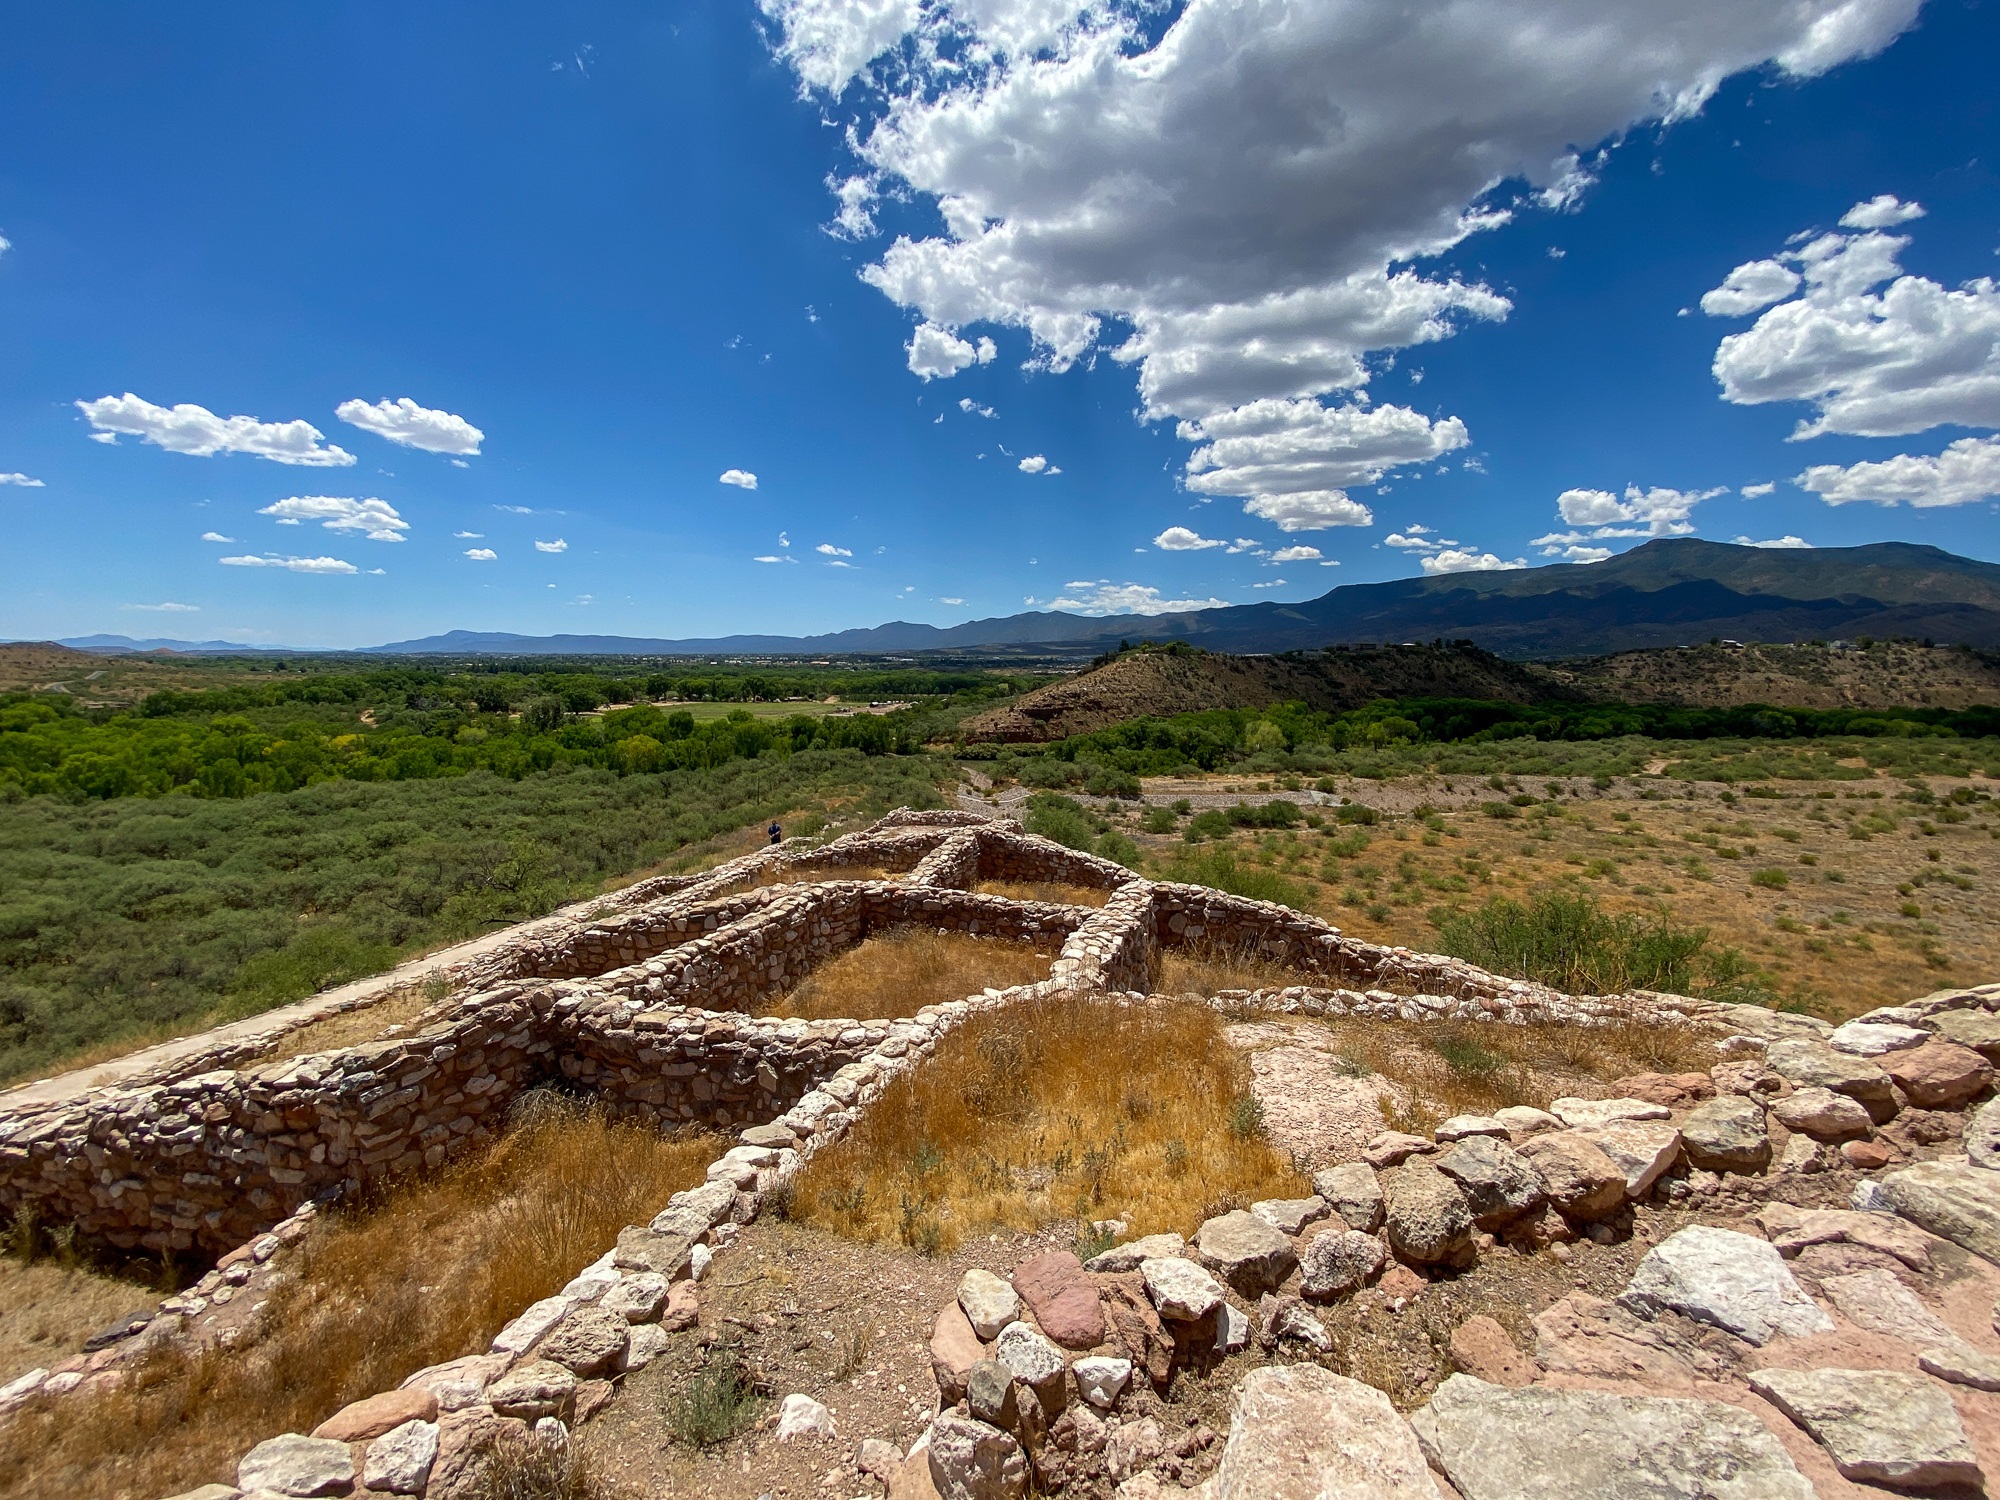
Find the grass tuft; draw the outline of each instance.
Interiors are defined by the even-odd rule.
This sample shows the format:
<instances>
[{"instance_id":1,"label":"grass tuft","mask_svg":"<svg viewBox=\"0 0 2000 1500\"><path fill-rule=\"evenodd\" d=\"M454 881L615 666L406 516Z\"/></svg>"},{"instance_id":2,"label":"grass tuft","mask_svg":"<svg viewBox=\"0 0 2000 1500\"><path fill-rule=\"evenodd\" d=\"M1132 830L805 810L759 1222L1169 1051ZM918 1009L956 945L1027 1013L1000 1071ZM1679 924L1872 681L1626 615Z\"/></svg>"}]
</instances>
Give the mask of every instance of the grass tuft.
<instances>
[{"instance_id":1,"label":"grass tuft","mask_svg":"<svg viewBox=\"0 0 2000 1500\"><path fill-rule=\"evenodd\" d=\"M893 1082L878 1103L841 1142L816 1156L796 1182L793 1217L854 1238L947 1255L969 1235L995 1229L1037 1229L1060 1222L1125 1215L1134 1234L1193 1229L1206 1205L1226 1195L1250 1200L1304 1195L1304 1181L1265 1143L1258 1120L1239 1106L1249 1095L1249 1064L1225 1041L1221 1018L1205 1006L1180 1001L1136 1005L1071 995L979 1015L949 1034L924 1067Z\"/></svg>"},{"instance_id":2,"label":"grass tuft","mask_svg":"<svg viewBox=\"0 0 2000 1500\"><path fill-rule=\"evenodd\" d=\"M666 1405L666 1426L676 1443L698 1450L715 1447L733 1437L749 1423L758 1402L752 1381L733 1349L718 1348L706 1368L695 1373Z\"/></svg>"},{"instance_id":3,"label":"grass tuft","mask_svg":"<svg viewBox=\"0 0 2000 1500\"><path fill-rule=\"evenodd\" d=\"M756 1014L803 1019L884 1019L912 1015L923 1006L963 999L988 987L1007 988L1048 978L1059 939L1052 935L1041 946L905 926L875 935L819 966L786 995L766 1001Z\"/></svg>"}]
</instances>

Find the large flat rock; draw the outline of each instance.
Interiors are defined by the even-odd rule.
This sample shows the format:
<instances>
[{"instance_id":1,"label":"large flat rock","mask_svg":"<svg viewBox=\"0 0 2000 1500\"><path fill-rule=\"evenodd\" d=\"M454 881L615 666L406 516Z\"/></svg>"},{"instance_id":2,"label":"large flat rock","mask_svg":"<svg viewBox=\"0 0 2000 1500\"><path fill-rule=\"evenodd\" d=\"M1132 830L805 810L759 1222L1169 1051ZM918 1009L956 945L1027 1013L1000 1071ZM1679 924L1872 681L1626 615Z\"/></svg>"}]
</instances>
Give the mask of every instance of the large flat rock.
<instances>
[{"instance_id":1,"label":"large flat rock","mask_svg":"<svg viewBox=\"0 0 2000 1500\"><path fill-rule=\"evenodd\" d=\"M1995 1264L2000 1264L2000 1173L1974 1167L1969 1162L1940 1160L1920 1163L1886 1175L1881 1182L1898 1214L1933 1234L1952 1241Z\"/></svg>"},{"instance_id":2,"label":"large flat rock","mask_svg":"<svg viewBox=\"0 0 2000 1500\"><path fill-rule=\"evenodd\" d=\"M1411 1419L1424 1453L1466 1500L1772 1500L1816 1500L1814 1489L1756 1415L1722 1403L1533 1387L1514 1390L1454 1373Z\"/></svg>"},{"instance_id":3,"label":"large flat rock","mask_svg":"<svg viewBox=\"0 0 2000 1500\"><path fill-rule=\"evenodd\" d=\"M1734 1231L1697 1225L1679 1231L1647 1253L1618 1301L1643 1318L1669 1308L1761 1346L1780 1334L1801 1337L1834 1330L1832 1320L1803 1292L1777 1249L1767 1241Z\"/></svg>"},{"instance_id":4,"label":"large flat rock","mask_svg":"<svg viewBox=\"0 0 2000 1500\"><path fill-rule=\"evenodd\" d=\"M1213 1479L1212 1500L1442 1500L1412 1430L1380 1390L1313 1365L1263 1367L1244 1378L1235 1394L1229 1439Z\"/></svg>"},{"instance_id":5,"label":"large flat rock","mask_svg":"<svg viewBox=\"0 0 2000 1500\"><path fill-rule=\"evenodd\" d=\"M1834 1369L1800 1370L1769 1368L1751 1374L1751 1387L1779 1407L1826 1448L1842 1476L1852 1479L1920 1488L1978 1484L1983 1476L1946 1387L1924 1376L1896 1372Z\"/></svg>"}]
</instances>

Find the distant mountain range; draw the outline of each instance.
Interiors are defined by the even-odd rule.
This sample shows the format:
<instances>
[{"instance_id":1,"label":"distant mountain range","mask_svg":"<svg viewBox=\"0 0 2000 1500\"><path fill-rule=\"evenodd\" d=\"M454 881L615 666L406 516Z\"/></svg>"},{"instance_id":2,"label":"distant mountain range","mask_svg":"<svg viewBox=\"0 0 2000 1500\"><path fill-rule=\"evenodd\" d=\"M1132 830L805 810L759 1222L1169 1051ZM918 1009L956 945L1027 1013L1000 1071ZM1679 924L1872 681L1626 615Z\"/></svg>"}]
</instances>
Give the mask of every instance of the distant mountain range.
<instances>
[{"instance_id":1,"label":"distant mountain range","mask_svg":"<svg viewBox=\"0 0 2000 1500\"><path fill-rule=\"evenodd\" d=\"M1346 585L1303 603L1264 603L1149 616L1086 617L1062 612L1029 612L943 628L903 621L815 636L742 635L678 640L599 635L536 636L462 630L370 648L373 653L408 655L819 655L1022 650L1093 652L1119 640L1186 640L1223 653L1263 653L1352 642L1466 639L1512 659L1569 656L1698 643L1714 636L1771 642L1859 635L1928 637L1938 641L2000 649L2000 566L1922 545L1899 543L1807 550L1762 549L1690 539L1660 539L1606 561ZM59 643L87 650L271 651L277 648L92 636Z\"/></svg>"}]
</instances>

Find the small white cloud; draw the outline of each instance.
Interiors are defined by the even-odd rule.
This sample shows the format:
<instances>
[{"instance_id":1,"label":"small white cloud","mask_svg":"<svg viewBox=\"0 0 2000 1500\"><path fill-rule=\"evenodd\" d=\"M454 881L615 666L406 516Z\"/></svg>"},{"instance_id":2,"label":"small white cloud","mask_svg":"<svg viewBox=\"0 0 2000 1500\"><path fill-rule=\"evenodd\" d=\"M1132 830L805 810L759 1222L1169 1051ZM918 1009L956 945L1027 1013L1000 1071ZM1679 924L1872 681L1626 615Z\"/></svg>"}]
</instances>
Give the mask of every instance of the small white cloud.
<instances>
[{"instance_id":1,"label":"small white cloud","mask_svg":"<svg viewBox=\"0 0 2000 1500\"><path fill-rule=\"evenodd\" d=\"M518 505L506 504L495 504L493 508L500 512L524 515L531 515L537 513L533 508Z\"/></svg>"},{"instance_id":2,"label":"small white cloud","mask_svg":"<svg viewBox=\"0 0 2000 1500\"><path fill-rule=\"evenodd\" d=\"M322 446L323 434L304 419L271 424L248 416L219 417L200 405L182 404L166 409L129 393L74 403L98 431L94 437L114 441L117 434L132 435L169 451L194 456L241 452L290 465L328 467L353 465L355 457L334 445Z\"/></svg>"},{"instance_id":3,"label":"small white cloud","mask_svg":"<svg viewBox=\"0 0 2000 1500\"><path fill-rule=\"evenodd\" d=\"M1872 199L1854 205L1839 221L1842 227L1865 230L1874 230L1892 227L1925 216L1926 211L1919 203L1899 201L1893 194L1881 194Z\"/></svg>"},{"instance_id":4,"label":"small white cloud","mask_svg":"<svg viewBox=\"0 0 2000 1500\"><path fill-rule=\"evenodd\" d=\"M1749 547L1765 549L1813 549L1813 544L1795 535L1787 535L1779 538L1764 540L1756 540L1742 534L1734 538L1735 544Z\"/></svg>"},{"instance_id":5,"label":"small white cloud","mask_svg":"<svg viewBox=\"0 0 2000 1500\"><path fill-rule=\"evenodd\" d=\"M1733 317L1745 315L1785 299L1800 285L1801 279L1797 273L1775 260L1764 259L1741 264L1732 270L1721 285L1704 294L1700 301L1703 312L1710 316Z\"/></svg>"},{"instance_id":6,"label":"small white cloud","mask_svg":"<svg viewBox=\"0 0 2000 1500\"><path fill-rule=\"evenodd\" d=\"M962 597L940 596L938 602L951 606L957 607L964 606L967 601Z\"/></svg>"},{"instance_id":7,"label":"small white cloud","mask_svg":"<svg viewBox=\"0 0 2000 1500\"><path fill-rule=\"evenodd\" d=\"M787 555L756 555L752 560L759 563L770 564L789 563L796 564L797 558Z\"/></svg>"},{"instance_id":8,"label":"small white cloud","mask_svg":"<svg viewBox=\"0 0 2000 1500\"><path fill-rule=\"evenodd\" d=\"M482 562L496 560L497 554L493 549L485 548L474 548L465 550L463 555L471 560Z\"/></svg>"},{"instance_id":9,"label":"small white cloud","mask_svg":"<svg viewBox=\"0 0 2000 1500\"><path fill-rule=\"evenodd\" d=\"M815 551L820 554L830 557L850 558L854 555L851 549L839 547L829 543L821 543L816 546Z\"/></svg>"},{"instance_id":10,"label":"small white cloud","mask_svg":"<svg viewBox=\"0 0 2000 1500\"><path fill-rule=\"evenodd\" d=\"M462 530L453 533L454 538L459 539L482 539L484 534Z\"/></svg>"},{"instance_id":11,"label":"small white cloud","mask_svg":"<svg viewBox=\"0 0 2000 1500\"><path fill-rule=\"evenodd\" d=\"M1558 557L1567 562L1582 564L1589 564L1604 561L1614 555L1613 549L1589 545L1572 543L1565 545L1544 546L1540 551L1543 556Z\"/></svg>"},{"instance_id":12,"label":"small white cloud","mask_svg":"<svg viewBox=\"0 0 2000 1500\"><path fill-rule=\"evenodd\" d=\"M202 533L201 540L213 543L234 543L237 539L212 531Z\"/></svg>"},{"instance_id":13,"label":"small white cloud","mask_svg":"<svg viewBox=\"0 0 2000 1500\"><path fill-rule=\"evenodd\" d=\"M1793 482L1833 505L1866 501L1890 507L1905 502L1918 509L1963 505L2000 495L2000 438L1963 438L1952 443L1939 456L1899 455L1885 460L1859 463L1846 467L1831 464L1808 467Z\"/></svg>"},{"instance_id":14,"label":"small white cloud","mask_svg":"<svg viewBox=\"0 0 2000 1500\"><path fill-rule=\"evenodd\" d=\"M225 556L219 560L223 565L259 568L277 568L289 571L316 574L354 574L359 571L353 564L329 556L311 557L268 555Z\"/></svg>"},{"instance_id":15,"label":"small white cloud","mask_svg":"<svg viewBox=\"0 0 2000 1500\"><path fill-rule=\"evenodd\" d=\"M1021 472L1029 474L1040 474L1049 469L1049 462L1045 456L1037 454L1024 457L1019 460L1017 467Z\"/></svg>"},{"instance_id":16,"label":"small white cloud","mask_svg":"<svg viewBox=\"0 0 2000 1500\"><path fill-rule=\"evenodd\" d=\"M1422 557L1421 565L1423 572L1432 576L1467 572L1498 571L1527 567L1525 559L1504 560L1490 552L1477 553L1467 550L1448 549L1435 555Z\"/></svg>"},{"instance_id":17,"label":"small white cloud","mask_svg":"<svg viewBox=\"0 0 2000 1500\"><path fill-rule=\"evenodd\" d=\"M455 414L423 407L406 397L371 404L359 399L348 400L336 407L337 418L397 444L426 451L454 455L478 455L485 433Z\"/></svg>"},{"instance_id":18,"label":"small white cloud","mask_svg":"<svg viewBox=\"0 0 2000 1500\"><path fill-rule=\"evenodd\" d=\"M778 539L778 543L781 548L789 548L791 544L788 537L788 533L782 531Z\"/></svg>"},{"instance_id":19,"label":"small white cloud","mask_svg":"<svg viewBox=\"0 0 2000 1500\"><path fill-rule=\"evenodd\" d=\"M824 565L832 568L851 569L855 566L852 563L839 558L829 558Z\"/></svg>"},{"instance_id":20,"label":"small white cloud","mask_svg":"<svg viewBox=\"0 0 2000 1500\"><path fill-rule=\"evenodd\" d=\"M258 514L273 516L283 525L296 525L315 520L328 530L362 534L372 540L394 542L406 540L401 533L408 531L408 523L386 502L374 497L364 499L326 496L297 496L281 500L259 510Z\"/></svg>"},{"instance_id":21,"label":"small white cloud","mask_svg":"<svg viewBox=\"0 0 2000 1500\"><path fill-rule=\"evenodd\" d=\"M1155 588L1129 583L1115 586L1107 580L1068 582L1065 595L1051 601L1051 608L1091 615L1129 614L1151 615L1223 607L1229 602L1218 599L1166 599Z\"/></svg>"},{"instance_id":22,"label":"small white cloud","mask_svg":"<svg viewBox=\"0 0 2000 1500\"><path fill-rule=\"evenodd\" d=\"M1262 590L1282 587L1286 585L1286 579L1275 579L1266 582L1254 583L1249 586L1254 590Z\"/></svg>"},{"instance_id":23,"label":"small white cloud","mask_svg":"<svg viewBox=\"0 0 2000 1500\"><path fill-rule=\"evenodd\" d=\"M457 458L451 458L449 461L452 466L464 469L471 467L465 460Z\"/></svg>"},{"instance_id":24,"label":"small white cloud","mask_svg":"<svg viewBox=\"0 0 2000 1500\"><path fill-rule=\"evenodd\" d=\"M1565 258L1566 254L1565 250L1559 247L1550 246L1547 250L1547 255L1550 259L1559 260Z\"/></svg>"},{"instance_id":25,"label":"small white cloud","mask_svg":"<svg viewBox=\"0 0 2000 1500\"><path fill-rule=\"evenodd\" d=\"M1204 538L1191 529L1181 526L1173 526L1164 530L1153 538L1153 545L1161 550L1174 551L1204 550L1226 545L1222 540Z\"/></svg>"},{"instance_id":26,"label":"small white cloud","mask_svg":"<svg viewBox=\"0 0 2000 1500\"><path fill-rule=\"evenodd\" d=\"M997 412L993 407L980 404L970 398L961 398L959 405L962 412L986 419L997 419Z\"/></svg>"},{"instance_id":27,"label":"small white cloud","mask_svg":"<svg viewBox=\"0 0 2000 1500\"><path fill-rule=\"evenodd\" d=\"M152 612L177 613L189 613L200 612L200 607L189 604L168 601L155 604L128 604L121 607L125 609Z\"/></svg>"},{"instance_id":28,"label":"small white cloud","mask_svg":"<svg viewBox=\"0 0 2000 1500\"><path fill-rule=\"evenodd\" d=\"M552 541L535 540L533 545L538 552L553 554L565 552L569 545L563 538L558 538Z\"/></svg>"},{"instance_id":29,"label":"small white cloud","mask_svg":"<svg viewBox=\"0 0 2000 1500\"><path fill-rule=\"evenodd\" d=\"M12 473L0 473L0 486L8 485L31 488L38 488L45 487L44 481L29 476L23 473L16 472Z\"/></svg>"},{"instance_id":30,"label":"small white cloud","mask_svg":"<svg viewBox=\"0 0 2000 1500\"><path fill-rule=\"evenodd\" d=\"M998 354L991 338L981 338L976 345L959 337L948 328L926 321L916 328L906 348L906 362L910 371L927 381L936 378L949 378L971 365L988 363Z\"/></svg>"},{"instance_id":31,"label":"small white cloud","mask_svg":"<svg viewBox=\"0 0 2000 1500\"><path fill-rule=\"evenodd\" d=\"M1275 551L1269 554L1269 562L1275 566L1291 562L1314 561L1322 560L1323 554L1315 547L1307 545L1293 545Z\"/></svg>"},{"instance_id":32,"label":"small white cloud","mask_svg":"<svg viewBox=\"0 0 2000 1500\"><path fill-rule=\"evenodd\" d=\"M117 434L109 431L97 431L86 435L93 441L101 444L113 446L117 446Z\"/></svg>"},{"instance_id":33,"label":"small white cloud","mask_svg":"<svg viewBox=\"0 0 2000 1500\"><path fill-rule=\"evenodd\" d=\"M1739 492L1744 498L1753 499L1766 497L1774 493L1776 487L1774 483L1765 482L1743 486Z\"/></svg>"},{"instance_id":34,"label":"small white cloud","mask_svg":"<svg viewBox=\"0 0 2000 1500\"><path fill-rule=\"evenodd\" d=\"M1725 488L1685 491L1656 487L1646 490L1629 484L1622 500L1612 492L1582 488L1563 491L1556 502L1562 520L1573 526L1595 527L1593 539L1617 536L1684 536L1696 530L1689 518L1695 505L1727 492Z\"/></svg>"},{"instance_id":35,"label":"small white cloud","mask_svg":"<svg viewBox=\"0 0 2000 1500\"><path fill-rule=\"evenodd\" d=\"M729 468L718 477L720 483L748 490L757 490L758 480L754 473L738 468Z\"/></svg>"},{"instance_id":36,"label":"small white cloud","mask_svg":"<svg viewBox=\"0 0 2000 1500\"><path fill-rule=\"evenodd\" d=\"M1236 555L1248 552L1263 556L1266 550L1255 539L1237 538L1231 541L1225 550L1230 555Z\"/></svg>"}]
</instances>

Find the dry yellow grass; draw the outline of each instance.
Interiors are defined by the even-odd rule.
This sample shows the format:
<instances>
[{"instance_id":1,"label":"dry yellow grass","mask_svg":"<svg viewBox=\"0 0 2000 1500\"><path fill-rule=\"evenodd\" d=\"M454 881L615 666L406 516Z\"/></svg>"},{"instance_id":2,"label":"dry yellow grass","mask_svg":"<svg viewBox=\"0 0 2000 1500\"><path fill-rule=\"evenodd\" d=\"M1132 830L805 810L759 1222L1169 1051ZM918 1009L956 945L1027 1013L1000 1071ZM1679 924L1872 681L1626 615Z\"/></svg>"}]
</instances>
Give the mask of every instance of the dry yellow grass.
<instances>
[{"instance_id":1,"label":"dry yellow grass","mask_svg":"<svg viewBox=\"0 0 2000 1500\"><path fill-rule=\"evenodd\" d=\"M1037 882L989 880L978 882L973 888L976 893L1000 896L1016 900L1099 907L1104 906L1112 893L1107 889L1057 882Z\"/></svg>"},{"instance_id":2,"label":"dry yellow grass","mask_svg":"<svg viewBox=\"0 0 2000 1500\"><path fill-rule=\"evenodd\" d=\"M118 1389L94 1399L39 1403L21 1411L0 1434L0 1496L10 1500L153 1500L210 1482L229 1482L240 1454L265 1436L310 1429L349 1401L395 1386L416 1368L482 1350L505 1322L528 1304L555 1291L614 1240L621 1226L647 1220L673 1192L696 1183L720 1145L712 1135L664 1136L590 1110L550 1102L529 1112L494 1148L428 1176L403 1180L353 1211L329 1215L300 1248L296 1275L272 1293L251 1348L231 1355L160 1355Z\"/></svg>"},{"instance_id":3,"label":"dry yellow grass","mask_svg":"<svg viewBox=\"0 0 2000 1500\"><path fill-rule=\"evenodd\" d=\"M1513 1104L1544 1108L1554 1096L1589 1091L1586 1081L1601 1083L1643 1072L1704 1072L1718 1060L1713 1038L1691 1029L1629 1025L1594 1027L1452 1023L1413 1025L1388 1021L1345 1019L1326 1022L1342 1053L1360 1069L1383 1075L1399 1087L1400 1103L1384 1103L1385 1118L1393 1128L1428 1133L1438 1122L1457 1114L1489 1114Z\"/></svg>"},{"instance_id":4,"label":"dry yellow grass","mask_svg":"<svg viewBox=\"0 0 2000 1500\"><path fill-rule=\"evenodd\" d=\"M154 1290L137 1281L104 1273L85 1264L65 1265L56 1259L28 1263L9 1255L0 1259L0 1385L32 1368L51 1366L75 1353L84 1339L123 1317L149 1309L165 1289Z\"/></svg>"},{"instance_id":5,"label":"dry yellow grass","mask_svg":"<svg viewBox=\"0 0 2000 1500\"><path fill-rule=\"evenodd\" d=\"M754 889L777 884L816 884L840 880L877 881L897 879L898 875L874 864L854 863L801 868L783 868L761 872L742 884L742 889Z\"/></svg>"},{"instance_id":6,"label":"dry yellow grass","mask_svg":"<svg viewBox=\"0 0 2000 1500\"><path fill-rule=\"evenodd\" d=\"M946 1254L969 1234L1122 1214L1135 1234L1187 1231L1212 1214L1263 1198L1305 1196L1310 1186L1262 1139L1246 1059L1226 1042L1216 1013L1187 1001L1133 1005L1072 995L981 1014L948 1035L924 1067L897 1080L843 1141L815 1158L796 1184L791 1213L805 1222L852 1237Z\"/></svg>"},{"instance_id":7,"label":"dry yellow grass","mask_svg":"<svg viewBox=\"0 0 2000 1500\"><path fill-rule=\"evenodd\" d=\"M307 1024L283 1036L274 1047L252 1060L257 1065L347 1047L379 1039L387 1027L405 1025L445 997L441 989L433 999L420 985L400 989L373 1005Z\"/></svg>"},{"instance_id":8,"label":"dry yellow grass","mask_svg":"<svg viewBox=\"0 0 2000 1500\"><path fill-rule=\"evenodd\" d=\"M1163 994L1212 996L1223 990L1277 988L1300 985L1325 986L1337 983L1326 976L1284 966L1251 951L1205 945L1163 952L1154 988Z\"/></svg>"},{"instance_id":9,"label":"dry yellow grass","mask_svg":"<svg viewBox=\"0 0 2000 1500\"><path fill-rule=\"evenodd\" d=\"M819 966L788 994L766 1002L757 1014L804 1019L885 1019L912 1015L923 1006L966 998L988 987L1005 988L1046 979L1057 951L1053 936L1038 948L1028 944L906 926L877 935Z\"/></svg>"}]
</instances>

